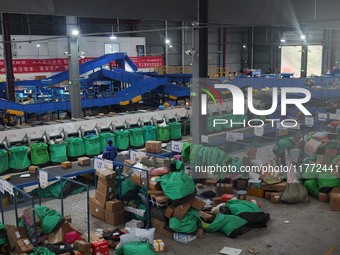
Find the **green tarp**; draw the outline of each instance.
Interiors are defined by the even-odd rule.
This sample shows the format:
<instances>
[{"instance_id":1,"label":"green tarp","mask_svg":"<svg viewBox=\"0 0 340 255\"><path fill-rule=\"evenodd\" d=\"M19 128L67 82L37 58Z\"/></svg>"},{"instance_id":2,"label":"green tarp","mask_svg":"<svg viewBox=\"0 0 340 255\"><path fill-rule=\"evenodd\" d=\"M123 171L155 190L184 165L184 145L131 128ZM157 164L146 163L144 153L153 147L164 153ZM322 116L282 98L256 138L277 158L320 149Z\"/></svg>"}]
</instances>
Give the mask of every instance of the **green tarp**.
<instances>
[{"instance_id":1,"label":"green tarp","mask_svg":"<svg viewBox=\"0 0 340 255\"><path fill-rule=\"evenodd\" d=\"M335 176L331 173L320 173L318 177L318 183L319 189L323 188L327 188L340 187L340 179Z\"/></svg>"},{"instance_id":2,"label":"green tarp","mask_svg":"<svg viewBox=\"0 0 340 255\"><path fill-rule=\"evenodd\" d=\"M169 174L164 175L156 180L156 181L160 182L162 189L164 193L169 199L174 200L182 198L188 195L193 193L195 190L195 185L191 177L189 177L184 171L180 171L178 172L173 172Z\"/></svg>"},{"instance_id":3,"label":"green tarp","mask_svg":"<svg viewBox=\"0 0 340 255\"><path fill-rule=\"evenodd\" d=\"M244 212L253 212L251 213L264 212L256 204L248 201L242 200L230 200L228 201L227 201L226 205L230 211L233 215L237 215Z\"/></svg>"},{"instance_id":4,"label":"green tarp","mask_svg":"<svg viewBox=\"0 0 340 255\"><path fill-rule=\"evenodd\" d=\"M174 140L178 140L182 139L181 126L181 124L177 122L171 122L173 123L168 123L169 128L170 132L170 139Z\"/></svg>"},{"instance_id":5,"label":"green tarp","mask_svg":"<svg viewBox=\"0 0 340 255\"><path fill-rule=\"evenodd\" d=\"M26 146L14 146L16 147L12 147L9 149L10 153L10 159L9 164L10 168L18 170L22 170L28 168L30 165L31 164L29 159L28 158L28 152L27 154L28 147Z\"/></svg>"},{"instance_id":6,"label":"green tarp","mask_svg":"<svg viewBox=\"0 0 340 255\"><path fill-rule=\"evenodd\" d=\"M1 246L7 243L8 242L7 237L5 234L4 236L0 238L0 246ZM2 224L0 224L0 230L1 232L6 231L5 228L6 227Z\"/></svg>"},{"instance_id":7,"label":"green tarp","mask_svg":"<svg viewBox=\"0 0 340 255\"><path fill-rule=\"evenodd\" d=\"M117 249L116 251L116 255L157 255L157 253L153 251L153 247L150 243L146 242L130 242L132 243L125 244Z\"/></svg>"},{"instance_id":8,"label":"green tarp","mask_svg":"<svg viewBox=\"0 0 340 255\"><path fill-rule=\"evenodd\" d=\"M144 133L144 140L145 142L149 140L157 140L157 128L154 126L145 126L143 127Z\"/></svg>"},{"instance_id":9,"label":"green tarp","mask_svg":"<svg viewBox=\"0 0 340 255\"><path fill-rule=\"evenodd\" d=\"M129 147L129 131L125 130L118 130L120 131L115 131L116 139L116 145L117 149L122 150L127 150Z\"/></svg>"},{"instance_id":10,"label":"green tarp","mask_svg":"<svg viewBox=\"0 0 340 255\"><path fill-rule=\"evenodd\" d=\"M48 151L48 145L44 143L35 143L37 144L32 144L30 145L31 151L31 161L33 165L41 165L46 163L50 161L50 157Z\"/></svg>"},{"instance_id":11,"label":"green tarp","mask_svg":"<svg viewBox=\"0 0 340 255\"><path fill-rule=\"evenodd\" d=\"M101 154L107 146L107 141L111 140L112 142L112 146L115 146L115 134L107 132L105 133L103 133L99 134L100 140L100 148Z\"/></svg>"},{"instance_id":12,"label":"green tarp","mask_svg":"<svg viewBox=\"0 0 340 255\"><path fill-rule=\"evenodd\" d=\"M50 250L46 247L35 247L32 253L29 254L32 255L55 255L55 253Z\"/></svg>"},{"instance_id":13,"label":"green tarp","mask_svg":"<svg viewBox=\"0 0 340 255\"><path fill-rule=\"evenodd\" d=\"M134 129L129 129L130 135L130 145L133 147L140 147L144 146L144 130L141 128L132 128Z\"/></svg>"},{"instance_id":14,"label":"green tarp","mask_svg":"<svg viewBox=\"0 0 340 255\"><path fill-rule=\"evenodd\" d=\"M281 138L278 143L276 147L275 148L276 152L281 156L284 155L285 151L285 150L289 150L288 151L294 147L294 141L290 138L284 137L286 138Z\"/></svg>"},{"instance_id":15,"label":"green tarp","mask_svg":"<svg viewBox=\"0 0 340 255\"><path fill-rule=\"evenodd\" d=\"M49 148L51 160L51 162L56 163L60 163L66 161L67 161L67 146L66 142L60 142L62 143L54 144L49 143Z\"/></svg>"},{"instance_id":16,"label":"green tarp","mask_svg":"<svg viewBox=\"0 0 340 255\"><path fill-rule=\"evenodd\" d=\"M170 129L168 125L166 126L157 126L157 140L164 142L168 142L170 139Z\"/></svg>"},{"instance_id":17,"label":"green tarp","mask_svg":"<svg viewBox=\"0 0 340 255\"><path fill-rule=\"evenodd\" d=\"M218 231L223 232L228 236L230 236L233 232L234 231L242 227L247 224L247 221L237 216L233 215L218 214L213 222L207 226L204 230L209 233L216 232Z\"/></svg>"},{"instance_id":18,"label":"green tarp","mask_svg":"<svg viewBox=\"0 0 340 255\"><path fill-rule=\"evenodd\" d=\"M66 140L67 144L67 153L68 157L79 157L84 155L85 153L85 151L84 142L82 138L74 137Z\"/></svg>"},{"instance_id":19,"label":"green tarp","mask_svg":"<svg viewBox=\"0 0 340 255\"><path fill-rule=\"evenodd\" d=\"M190 209L182 220L179 220L179 219L175 217L171 217L169 221L169 228L175 232L180 233L186 234L190 234L194 232L200 227L202 226L202 222L200 217L198 211L194 210L195 209Z\"/></svg>"},{"instance_id":20,"label":"green tarp","mask_svg":"<svg viewBox=\"0 0 340 255\"><path fill-rule=\"evenodd\" d=\"M95 156L100 154L101 152L101 146L100 139L98 135L88 135L90 136L86 136L82 139L84 139L85 153L88 156Z\"/></svg>"},{"instance_id":21,"label":"green tarp","mask_svg":"<svg viewBox=\"0 0 340 255\"><path fill-rule=\"evenodd\" d=\"M9 164L8 153L7 151L2 149L1 151L0 149L0 174L8 170L9 168Z\"/></svg>"},{"instance_id":22,"label":"green tarp","mask_svg":"<svg viewBox=\"0 0 340 255\"><path fill-rule=\"evenodd\" d=\"M48 197L57 198L61 198L61 187L60 182L56 182L43 189L42 187L40 190L40 196L44 198L50 198ZM79 187L71 190L69 189L72 184L69 182L63 181L62 186L64 192L64 198L66 195L78 194L85 191L85 187ZM32 192L32 194L37 195L39 195L38 190L39 189L34 189ZM67 194L65 194L65 193L69 193Z\"/></svg>"}]
</instances>

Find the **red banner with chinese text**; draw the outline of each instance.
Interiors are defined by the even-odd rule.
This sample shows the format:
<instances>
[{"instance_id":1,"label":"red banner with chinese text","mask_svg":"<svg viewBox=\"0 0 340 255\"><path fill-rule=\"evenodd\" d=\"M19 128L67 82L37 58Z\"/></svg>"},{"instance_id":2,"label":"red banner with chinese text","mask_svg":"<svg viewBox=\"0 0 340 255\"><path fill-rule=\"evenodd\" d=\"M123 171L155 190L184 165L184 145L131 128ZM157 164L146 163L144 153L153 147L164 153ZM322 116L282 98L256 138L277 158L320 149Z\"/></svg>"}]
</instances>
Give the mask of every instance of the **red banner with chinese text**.
<instances>
[{"instance_id":1,"label":"red banner with chinese text","mask_svg":"<svg viewBox=\"0 0 340 255\"><path fill-rule=\"evenodd\" d=\"M50 59L13 59L13 69L15 74L24 73L49 73L60 72L68 70L68 58L52 58ZM151 68L165 65L164 64L164 60L162 56L148 56L144 57L131 57L132 61L135 63L138 68ZM4 60L0 60L0 74L5 74L5 65ZM85 58L79 60L80 65L81 64L94 59L95 58Z\"/></svg>"}]
</instances>

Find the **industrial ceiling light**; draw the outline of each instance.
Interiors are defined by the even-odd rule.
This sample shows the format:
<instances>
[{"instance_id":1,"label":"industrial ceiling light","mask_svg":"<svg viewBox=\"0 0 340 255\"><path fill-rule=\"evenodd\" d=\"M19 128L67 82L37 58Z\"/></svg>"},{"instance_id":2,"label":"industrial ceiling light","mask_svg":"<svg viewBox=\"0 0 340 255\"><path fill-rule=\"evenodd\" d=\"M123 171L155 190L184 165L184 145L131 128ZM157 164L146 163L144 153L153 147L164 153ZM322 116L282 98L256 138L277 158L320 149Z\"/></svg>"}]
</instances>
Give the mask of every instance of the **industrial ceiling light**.
<instances>
[{"instance_id":1,"label":"industrial ceiling light","mask_svg":"<svg viewBox=\"0 0 340 255\"><path fill-rule=\"evenodd\" d=\"M243 45L244 50L246 47L246 45Z\"/></svg>"},{"instance_id":2,"label":"industrial ceiling light","mask_svg":"<svg viewBox=\"0 0 340 255\"><path fill-rule=\"evenodd\" d=\"M75 29L71 31L71 35L74 36L78 36L79 34L79 30Z\"/></svg>"},{"instance_id":3,"label":"industrial ceiling light","mask_svg":"<svg viewBox=\"0 0 340 255\"><path fill-rule=\"evenodd\" d=\"M280 43L285 43L287 41L284 39L279 40L282 42Z\"/></svg>"},{"instance_id":4,"label":"industrial ceiling light","mask_svg":"<svg viewBox=\"0 0 340 255\"><path fill-rule=\"evenodd\" d=\"M170 40L168 39L166 39L165 42L166 44L170 44Z\"/></svg>"},{"instance_id":5,"label":"industrial ceiling light","mask_svg":"<svg viewBox=\"0 0 340 255\"><path fill-rule=\"evenodd\" d=\"M35 46L39 48L39 47L42 45L38 44Z\"/></svg>"},{"instance_id":6,"label":"industrial ceiling light","mask_svg":"<svg viewBox=\"0 0 340 255\"><path fill-rule=\"evenodd\" d=\"M169 48L172 48L174 46L170 45L169 44Z\"/></svg>"},{"instance_id":7,"label":"industrial ceiling light","mask_svg":"<svg viewBox=\"0 0 340 255\"><path fill-rule=\"evenodd\" d=\"M305 35L301 35L300 39L301 37L301 40L305 40L306 38L306 36Z\"/></svg>"},{"instance_id":8,"label":"industrial ceiling light","mask_svg":"<svg viewBox=\"0 0 340 255\"><path fill-rule=\"evenodd\" d=\"M117 38L113 33L110 37L111 41L112 40L118 39Z\"/></svg>"}]
</instances>

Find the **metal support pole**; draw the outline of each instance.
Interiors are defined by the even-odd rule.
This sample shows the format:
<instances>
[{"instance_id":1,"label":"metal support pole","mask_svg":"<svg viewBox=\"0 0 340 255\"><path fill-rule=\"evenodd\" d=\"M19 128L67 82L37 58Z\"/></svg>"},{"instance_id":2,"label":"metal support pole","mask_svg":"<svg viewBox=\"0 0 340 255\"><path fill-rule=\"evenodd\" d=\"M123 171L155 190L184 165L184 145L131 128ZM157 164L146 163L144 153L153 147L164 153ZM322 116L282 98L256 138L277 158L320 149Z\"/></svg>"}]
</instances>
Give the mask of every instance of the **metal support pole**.
<instances>
[{"instance_id":1,"label":"metal support pole","mask_svg":"<svg viewBox=\"0 0 340 255\"><path fill-rule=\"evenodd\" d=\"M199 144L201 141L201 136L206 134L207 122L207 115L201 115L201 95L200 84L206 82L208 77L208 28L199 28L201 26L206 26L208 22L208 0L198 0L198 28L193 30L194 36L193 44L193 48L195 52L192 52L193 58L193 67L192 90L191 94L192 108L192 116L193 126L195 127L192 131L193 139L193 143Z\"/></svg>"},{"instance_id":2,"label":"metal support pole","mask_svg":"<svg viewBox=\"0 0 340 255\"><path fill-rule=\"evenodd\" d=\"M4 12L1 16L2 18L1 23L2 21L2 37L4 42L3 46L6 74L7 96L7 100L14 102L15 100L14 76L12 58L11 36L10 31L10 27L9 14L5 13Z\"/></svg>"},{"instance_id":3,"label":"metal support pole","mask_svg":"<svg viewBox=\"0 0 340 255\"><path fill-rule=\"evenodd\" d=\"M182 73L184 73L185 61L185 30L183 29L181 31L181 57L182 69ZM185 22L183 22L181 23L182 27L184 27Z\"/></svg>"},{"instance_id":4,"label":"metal support pole","mask_svg":"<svg viewBox=\"0 0 340 255\"><path fill-rule=\"evenodd\" d=\"M165 61L166 69L168 69L168 64L169 66L168 59L168 42L167 44L168 37L168 33L167 29L168 27L168 23L166 19L165 24L165 37L164 41L165 47Z\"/></svg>"},{"instance_id":5,"label":"metal support pole","mask_svg":"<svg viewBox=\"0 0 340 255\"><path fill-rule=\"evenodd\" d=\"M81 118L82 116L81 106L80 89L80 82L78 52L78 35L72 35L72 30L78 30L77 17L71 16L67 16L66 18L68 37L68 51L69 55L68 59L69 67L69 88L70 92L71 114L72 118Z\"/></svg>"},{"instance_id":6,"label":"metal support pole","mask_svg":"<svg viewBox=\"0 0 340 255\"><path fill-rule=\"evenodd\" d=\"M224 49L225 51L224 46L225 46L224 43L224 31L225 29L221 27L220 29L219 27L219 68L225 68L224 57Z\"/></svg>"},{"instance_id":7,"label":"metal support pole","mask_svg":"<svg viewBox=\"0 0 340 255\"><path fill-rule=\"evenodd\" d=\"M255 34L254 33L255 29L254 25L252 28L251 35L251 69L254 69L254 38Z\"/></svg>"},{"instance_id":8,"label":"metal support pole","mask_svg":"<svg viewBox=\"0 0 340 255\"><path fill-rule=\"evenodd\" d=\"M306 78L307 74L307 64L308 52L308 48L307 43L303 43L302 47L301 56L301 78Z\"/></svg>"}]
</instances>

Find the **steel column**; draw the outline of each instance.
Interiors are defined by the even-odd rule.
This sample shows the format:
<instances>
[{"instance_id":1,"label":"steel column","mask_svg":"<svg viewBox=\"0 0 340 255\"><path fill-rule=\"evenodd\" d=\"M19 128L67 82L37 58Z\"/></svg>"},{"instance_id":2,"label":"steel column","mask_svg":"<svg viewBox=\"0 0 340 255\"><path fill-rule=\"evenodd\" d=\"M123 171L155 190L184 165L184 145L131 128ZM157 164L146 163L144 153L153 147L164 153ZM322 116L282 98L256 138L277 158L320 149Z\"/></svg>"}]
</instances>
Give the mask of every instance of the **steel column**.
<instances>
[{"instance_id":1,"label":"steel column","mask_svg":"<svg viewBox=\"0 0 340 255\"><path fill-rule=\"evenodd\" d=\"M80 89L80 81L79 68L78 51L79 53L78 44L78 36L72 36L72 30L78 30L77 17L71 16L67 16L66 19L67 28L68 36L68 52L69 74L69 88L70 92L71 114L72 118L81 118L82 116L81 106Z\"/></svg>"},{"instance_id":2,"label":"steel column","mask_svg":"<svg viewBox=\"0 0 340 255\"><path fill-rule=\"evenodd\" d=\"M307 65L308 51L308 47L307 43L304 42L302 45L301 58L301 78L306 78L307 74Z\"/></svg>"},{"instance_id":3,"label":"steel column","mask_svg":"<svg viewBox=\"0 0 340 255\"><path fill-rule=\"evenodd\" d=\"M2 32L3 30L2 36L4 43L4 48L3 46L5 64L6 74L7 95L7 99L10 101L14 102L15 100L14 75L13 71L12 54L11 40L10 27L9 15L8 13L4 13L1 15L2 19Z\"/></svg>"},{"instance_id":4,"label":"steel column","mask_svg":"<svg viewBox=\"0 0 340 255\"><path fill-rule=\"evenodd\" d=\"M201 115L200 108L201 110L201 97L200 84L206 82L208 75L208 28L199 28L202 26L206 26L208 22L208 0L198 0L198 28L194 29L193 34L194 32L193 49L197 52L193 52L193 77L191 98L192 104L192 115L193 127L195 127L192 131L193 139L193 143L197 144L201 142L201 136L206 134L207 122L206 115Z\"/></svg>"}]
</instances>

